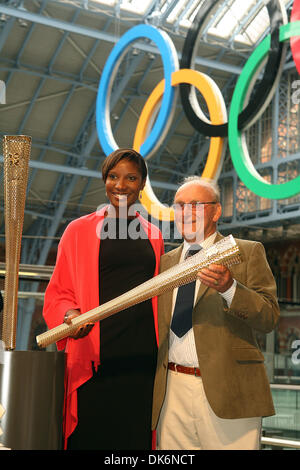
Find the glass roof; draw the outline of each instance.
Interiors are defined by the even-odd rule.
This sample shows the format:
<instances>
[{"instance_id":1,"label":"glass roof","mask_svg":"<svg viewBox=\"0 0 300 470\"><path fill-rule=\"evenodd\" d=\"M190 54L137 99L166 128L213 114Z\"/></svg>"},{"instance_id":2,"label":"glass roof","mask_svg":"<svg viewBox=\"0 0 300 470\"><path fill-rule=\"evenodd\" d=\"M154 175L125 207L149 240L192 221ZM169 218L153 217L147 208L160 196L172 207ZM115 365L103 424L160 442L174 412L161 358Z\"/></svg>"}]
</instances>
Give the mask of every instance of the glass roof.
<instances>
[{"instance_id":1,"label":"glass roof","mask_svg":"<svg viewBox=\"0 0 300 470\"><path fill-rule=\"evenodd\" d=\"M256 44L269 28L269 19L267 10L264 4L264 0L220 0L215 13L210 20L204 33L206 38L216 39L231 44L237 42L251 47ZM124 13L133 13L136 15L141 15L145 20L145 15L149 15L148 20L156 18L156 23L160 26L164 25L169 29L173 29L176 33L180 29L187 30L191 25L199 9L206 0L98 0L94 0L94 3L105 5ZM283 0L286 6L293 2L290 0Z\"/></svg>"},{"instance_id":2,"label":"glass roof","mask_svg":"<svg viewBox=\"0 0 300 470\"><path fill-rule=\"evenodd\" d=\"M151 4L155 3L157 3L152 0L142 0L144 1L138 0L94 0L94 3L98 3L104 5L115 7L120 7L120 10L122 11L132 12L137 14L144 15L147 11Z\"/></svg>"}]
</instances>

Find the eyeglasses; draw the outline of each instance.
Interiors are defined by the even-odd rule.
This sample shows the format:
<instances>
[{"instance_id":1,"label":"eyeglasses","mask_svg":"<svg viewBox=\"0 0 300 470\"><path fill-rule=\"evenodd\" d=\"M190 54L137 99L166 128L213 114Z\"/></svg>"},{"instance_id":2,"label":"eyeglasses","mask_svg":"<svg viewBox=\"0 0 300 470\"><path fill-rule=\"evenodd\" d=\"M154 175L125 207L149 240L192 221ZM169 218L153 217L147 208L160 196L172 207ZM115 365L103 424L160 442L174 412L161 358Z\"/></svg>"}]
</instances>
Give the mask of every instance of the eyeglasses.
<instances>
[{"instance_id":1,"label":"eyeglasses","mask_svg":"<svg viewBox=\"0 0 300 470\"><path fill-rule=\"evenodd\" d=\"M216 204L217 204L217 201L204 202L200 202L196 201L195 202L191 202L187 203L180 202L173 204L173 209L178 211L189 210L196 210L205 205Z\"/></svg>"}]
</instances>

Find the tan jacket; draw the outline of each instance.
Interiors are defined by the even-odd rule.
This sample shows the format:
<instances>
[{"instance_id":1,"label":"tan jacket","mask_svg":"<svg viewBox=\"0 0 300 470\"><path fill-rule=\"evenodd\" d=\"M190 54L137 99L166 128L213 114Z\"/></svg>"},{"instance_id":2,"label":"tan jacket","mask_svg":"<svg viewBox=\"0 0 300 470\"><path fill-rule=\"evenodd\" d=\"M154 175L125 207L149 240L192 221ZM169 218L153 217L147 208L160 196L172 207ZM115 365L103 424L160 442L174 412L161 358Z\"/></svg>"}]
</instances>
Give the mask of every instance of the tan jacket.
<instances>
[{"instance_id":1,"label":"tan jacket","mask_svg":"<svg viewBox=\"0 0 300 470\"><path fill-rule=\"evenodd\" d=\"M193 311L193 327L197 354L205 392L209 403L216 415L222 418L238 418L270 415L275 414L270 388L264 365L264 358L258 347L255 337L255 330L267 333L275 328L280 313L276 295L276 284L267 261L263 244L256 242L236 239L243 259L242 263L231 267L232 276L237 282L236 291L230 307L216 290L201 285ZM152 429L156 428L164 399L166 388L169 341L169 330L172 312L172 290L158 297L159 348L153 400L153 412ZM182 245L161 257L161 273L179 262L182 249ZM216 242L223 237L218 233Z\"/></svg>"}]
</instances>

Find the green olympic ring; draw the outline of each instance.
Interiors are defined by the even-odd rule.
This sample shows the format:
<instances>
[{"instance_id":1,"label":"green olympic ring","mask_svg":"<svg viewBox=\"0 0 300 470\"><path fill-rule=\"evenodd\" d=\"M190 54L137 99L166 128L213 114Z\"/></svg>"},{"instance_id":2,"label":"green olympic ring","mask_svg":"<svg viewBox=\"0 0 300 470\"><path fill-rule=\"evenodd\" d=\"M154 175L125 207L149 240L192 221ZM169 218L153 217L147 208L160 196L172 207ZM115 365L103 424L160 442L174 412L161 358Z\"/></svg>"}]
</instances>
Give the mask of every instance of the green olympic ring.
<instances>
[{"instance_id":1,"label":"green olympic ring","mask_svg":"<svg viewBox=\"0 0 300 470\"><path fill-rule=\"evenodd\" d=\"M270 35L268 35L258 46L250 56L245 65L235 87L231 104L228 123L228 138L231 157L234 167L241 181L254 193L259 196L270 199L282 199L294 196L300 192L300 175L288 182L279 184L272 184L266 181L255 169L249 155L245 139L245 134L238 129L238 117L243 108L246 97L248 85L249 85L258 68L265 58L270 48ZM300 35L300 21L296 21L279 27L280 41L285 41L293 36Z\"/></svg>"}]
</instances>

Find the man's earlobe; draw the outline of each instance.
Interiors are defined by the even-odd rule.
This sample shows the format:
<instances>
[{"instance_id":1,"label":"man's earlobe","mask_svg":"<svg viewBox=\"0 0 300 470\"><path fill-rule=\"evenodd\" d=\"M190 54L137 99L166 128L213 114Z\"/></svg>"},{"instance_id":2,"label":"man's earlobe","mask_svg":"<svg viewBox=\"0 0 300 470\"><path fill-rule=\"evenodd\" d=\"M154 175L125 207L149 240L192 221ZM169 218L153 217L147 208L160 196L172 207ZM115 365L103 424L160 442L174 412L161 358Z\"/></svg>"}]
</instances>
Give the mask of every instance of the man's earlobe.
<instances>
[{"instance_id":1,"label":"man's earlobe","mask_svg":"<svg viewBox=\"0 0 300 470\"><path fill-rule=\"evenodd\" d=\"M218 221L222 214L222 208L220 204L218 204L216 210L214 217L213 216L213 221L216 222Z\"/></svg>"}]
</instances>

